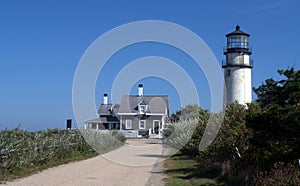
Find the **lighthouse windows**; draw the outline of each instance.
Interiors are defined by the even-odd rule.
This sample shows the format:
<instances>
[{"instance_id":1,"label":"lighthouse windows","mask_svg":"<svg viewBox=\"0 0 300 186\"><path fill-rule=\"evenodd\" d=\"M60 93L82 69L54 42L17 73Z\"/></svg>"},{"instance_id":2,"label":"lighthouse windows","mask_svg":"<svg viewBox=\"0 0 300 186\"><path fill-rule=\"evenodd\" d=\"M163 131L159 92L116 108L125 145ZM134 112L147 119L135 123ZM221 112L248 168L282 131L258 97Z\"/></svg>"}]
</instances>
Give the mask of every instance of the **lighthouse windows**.
<instances>
[{"instance_id":1,"label":"lighthouse windows","mask_svg":"<svg viewBox=\"0 0 300 186\"><path fill-rule=\"evenodd\" d=\"M228 38L227 45L228 48L248 48L248 38L246 36L240 35L242 36L232 36Z\"/></svg>"}]
</instances>

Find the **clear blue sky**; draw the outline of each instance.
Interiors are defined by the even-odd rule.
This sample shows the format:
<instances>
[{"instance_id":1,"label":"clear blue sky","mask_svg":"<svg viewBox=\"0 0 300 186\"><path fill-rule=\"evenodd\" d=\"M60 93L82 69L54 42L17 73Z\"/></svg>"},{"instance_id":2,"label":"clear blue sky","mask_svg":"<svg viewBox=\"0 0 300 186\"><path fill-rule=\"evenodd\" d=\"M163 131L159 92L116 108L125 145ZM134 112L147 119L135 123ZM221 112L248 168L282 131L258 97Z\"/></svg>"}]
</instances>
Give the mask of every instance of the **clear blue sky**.
<instances>
[{"instance_id":1,"label":"clear blue sky","mask_svg":"<svg viewBox=\"0 0 300 186\"><path fill-rule=\"evenodd\" d=\"M214 0L208 1L165 1L159 0L143 1L139 0L123 1L67 1L55 0L51 1L31 0L22 1L10 0L0 0L0 7L0 110L0 129L17 127L21 123L21 128L29 130L37 130L49 128L64 128L66 118L73 118L72 101L72 86L74 74L81 57L90 44L101 35L113 28L129 22L143 20L162 20L172 22L183 26L194 32L206 42L220 63L224 58L222 50L226 42L225 34L234 31L237 21L242 30L251 34L250 40L253 51L252 59L256 62L252 72L253 86L258 87L266 78L277 77L276 73L277 69L283 69L295 65L299 70L300 16L300 0L290 0L218 1ZM116 55L105 68L110 77L100 76L95 90L97 105L101 104L103 92L110 92L111 86L110 78L114 77L121 68L132 60L144 56L155 55L173 59L183 66L188 57L171 48L149 43L130 47ZM178 96L173 86L162 80L152 78L141 80L145 87L145 94L170 94L171 108L173 112L179 108ZM187 69L195 81L199 81L197 87L201 93L200 100L204 108L209 108L209 94L206 90L207 82L192 69ZM131 92L136 93L135 86ZM158 85L165 88L159 89Z\"/></svg>"}]
</instances>

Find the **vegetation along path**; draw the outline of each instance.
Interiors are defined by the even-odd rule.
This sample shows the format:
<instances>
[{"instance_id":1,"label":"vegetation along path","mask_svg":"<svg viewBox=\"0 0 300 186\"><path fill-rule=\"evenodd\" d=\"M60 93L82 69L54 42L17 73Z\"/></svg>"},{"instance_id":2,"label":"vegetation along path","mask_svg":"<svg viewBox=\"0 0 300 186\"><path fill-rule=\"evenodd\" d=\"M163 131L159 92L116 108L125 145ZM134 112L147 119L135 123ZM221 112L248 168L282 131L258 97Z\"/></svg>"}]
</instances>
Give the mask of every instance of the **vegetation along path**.
<instances>
[{"instance_id":1,"label":"vegetation along path","mask_svg":"<svg viewBox=\"0 0 300 186\"><path fill-rule=\"evenodd\" d=\"M164 159L163 152L163 148L160 140L150 139L145 140L127 140L128 145L126 145L118 149L102 155L89 159L64 165L46 170L34 175L11 182L6 183L13 186L23 185L32 185L30 186L39 185L103 185L107 186L114 185L114 186L121 185L163 185L163 182L159 183L155 179L155 183L151 183L152 168L156 173L158 171L154 169L155 163L156 163Z\"/></svg>"}]
</instances>

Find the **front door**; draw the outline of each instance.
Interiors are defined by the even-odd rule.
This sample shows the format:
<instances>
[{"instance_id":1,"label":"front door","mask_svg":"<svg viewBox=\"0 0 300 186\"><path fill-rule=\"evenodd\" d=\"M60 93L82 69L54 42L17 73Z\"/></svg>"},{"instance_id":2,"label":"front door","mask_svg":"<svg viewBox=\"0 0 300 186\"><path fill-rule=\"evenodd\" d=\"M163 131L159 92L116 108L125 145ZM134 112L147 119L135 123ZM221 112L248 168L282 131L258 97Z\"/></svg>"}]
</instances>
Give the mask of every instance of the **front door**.
<instances>
[{"instance_id":1,"label":"front door","mask_svg":"<svg viewBox=\"0 0 300 186\"><path fill-rule=\"evenodd\" d=\"M160 126L159 128L160 122L159 120L154 120L153 123L153 132L154 134L158 134L159 132Z\"/></svg>"}]
</instances>

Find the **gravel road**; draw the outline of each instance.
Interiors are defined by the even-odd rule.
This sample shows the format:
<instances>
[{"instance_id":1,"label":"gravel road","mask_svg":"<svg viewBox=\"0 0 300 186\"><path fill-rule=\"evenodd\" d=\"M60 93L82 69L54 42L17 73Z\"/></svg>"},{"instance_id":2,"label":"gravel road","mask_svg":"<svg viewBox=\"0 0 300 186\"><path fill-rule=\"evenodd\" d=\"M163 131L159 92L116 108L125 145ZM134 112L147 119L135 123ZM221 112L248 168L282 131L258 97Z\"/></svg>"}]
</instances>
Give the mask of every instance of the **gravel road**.
<instances>
[{"instance_id":1,"label":"gravel road","mask_svg":"<svg viewBox=\"0 0 300 186\"><path fill-rule=\"evenodd\" d=\"M142 186L146 185L149 186L153 185L157 186L164 185L162 180L163 176L162 175L163 161L165 157L163 154L163 148L160 140L152 139L135 139L127 140L127 145L105 154L89 159L77 162L67 164L45 170L37 174L8 183L5 185L22 186L33 186L52 185L58 186L63 185L82 186L86 185L93 186L91 185L104 186Z\"/></svg>"}]
</instances>

